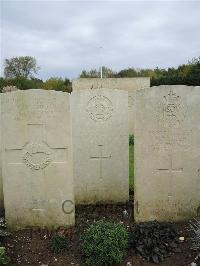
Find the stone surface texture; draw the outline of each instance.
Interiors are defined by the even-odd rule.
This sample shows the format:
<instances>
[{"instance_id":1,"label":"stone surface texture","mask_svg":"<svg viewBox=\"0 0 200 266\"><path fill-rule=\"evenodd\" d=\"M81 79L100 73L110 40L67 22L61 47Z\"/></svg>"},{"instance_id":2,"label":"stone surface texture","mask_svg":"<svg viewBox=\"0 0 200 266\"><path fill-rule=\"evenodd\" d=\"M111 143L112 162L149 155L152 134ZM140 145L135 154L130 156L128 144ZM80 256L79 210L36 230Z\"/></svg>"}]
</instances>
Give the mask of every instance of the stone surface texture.
<instances>
[{"instance_id":1,"label":"stone surface texture","mask_svg":"<svg viewBox=\"0 0 200 266\"><path fill-rule=\"evenodd\" d=\"M3 183L5 214L8 227L13 230L18 229L36 226L40 227L55 228L61 226L65 226L74 224L74 201L73 182L72 149L71 122L69 95L66 93L52 91L36 90L30 90L6 93L2 95L2 125L3 129L2 133Z\"/></svg>"},{"instance_id":2,"label":"stone surface texture","mask_svg":"<svg viewBox=\"0 0 200 266\"><path fill-rule=\"evenodd\" d=\"M129 194L128 175L128 117L127 113L128 109L128 94L126 91L103 89L87 89L73 92L71 96L72 98L73 127L73 147L75 190L75 197L76 203L80 203L115 202L125 202L128 198Z\"/></svg>"},{"instance_id":3,"label":"stone surface texture","mask_svg":"<svg viewBox=\"0 0 200 266\"><path fill-rule=\"evenodd\" d=\"M83 89L96 89L103 88L114 89L118 89L128 91L129 97L129 106L128 110L129 124L129 134L134 134L135 115L135 104L134 106L135 98L135 90L143 88L150 87L150 78L148 77L143 77L141 78L102 78L104 79L96 78L81 78L73 80L72 84L72 88L74 92L75 91Z\"/></svg>"},{"instance_id":4,"label":"stone surface texture","mask_svg":"<svg viewBox=\"0 0 200 266\"><path fill-rule=\"evenodd\" d=\"M137 222L142 221L156 220L163 221L176 221L188 219L196 216L200 206L200 106L200 87L181 86L160 86L136 91L136 117L135 140L135 182L134 186L135 190L135 218Z\"/></svg>"}]
</instances>

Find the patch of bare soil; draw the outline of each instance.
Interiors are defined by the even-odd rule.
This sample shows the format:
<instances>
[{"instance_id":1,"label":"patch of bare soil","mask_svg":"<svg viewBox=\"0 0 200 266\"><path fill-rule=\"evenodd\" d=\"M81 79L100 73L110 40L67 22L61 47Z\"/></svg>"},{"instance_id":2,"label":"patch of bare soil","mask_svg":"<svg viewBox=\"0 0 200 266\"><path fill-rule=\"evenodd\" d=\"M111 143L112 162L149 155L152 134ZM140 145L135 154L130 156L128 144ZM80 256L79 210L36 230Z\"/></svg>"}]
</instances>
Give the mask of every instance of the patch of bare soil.
<instances>
[{"instance_id":1,"label":"patch of bare soil","mask_svg":"<svg viewBox=\"0 0 200 266\"><path fill-rule=\"evenodd\" d=\"M52 235L56 233L51 231L35 229L36 230L23 230L15 232L4 240L4 244L11 259L11 263L8 265L21 265L25 266L30 265L56 266L67 265L84 265L84 259L79 248L79 238L84 229L86 228L95 221L102 219L108 219L123 223L128 228L133 225L132 201L126 204L108 205L102 205L76 206L76 225L72 228L66 230L60 229L61 232L69 237L70 241L70 245L68 250L61 254L54 254L49 250L48 245ZM190 250L188 224L177 224L178 231L180 235L185 237L185 241L180 244L181 253L176 253L174 254L158 265L163 266L171 266L175 265L180 266L187 266L193 261L196 254ZM129 250L125 256L124 261L117 266L127 265L138 266L145 266L156 265L145 261L133 250ZM129 215L128 217L123 215L123 210L127 210Z\"/></svg>"}]
</instances>

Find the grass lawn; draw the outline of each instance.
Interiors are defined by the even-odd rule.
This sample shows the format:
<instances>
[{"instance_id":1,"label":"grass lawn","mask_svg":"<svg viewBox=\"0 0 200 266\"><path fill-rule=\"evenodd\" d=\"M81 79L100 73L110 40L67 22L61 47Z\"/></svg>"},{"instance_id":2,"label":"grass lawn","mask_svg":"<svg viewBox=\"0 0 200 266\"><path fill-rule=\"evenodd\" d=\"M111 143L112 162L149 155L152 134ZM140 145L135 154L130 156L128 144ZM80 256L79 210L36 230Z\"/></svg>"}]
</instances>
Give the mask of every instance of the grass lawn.
<instances>
[{"instance_id":1,"label":"grass lawn","mask_svg":"<svg viewBox=\"0 0 200 266\"><path fill-rule=\"evenodd\" d=\"M129 186L130 190L133 190L134 186L133 181L134 183L134 145L130 144L129 147Z\"/></svg>"}]
</instances>

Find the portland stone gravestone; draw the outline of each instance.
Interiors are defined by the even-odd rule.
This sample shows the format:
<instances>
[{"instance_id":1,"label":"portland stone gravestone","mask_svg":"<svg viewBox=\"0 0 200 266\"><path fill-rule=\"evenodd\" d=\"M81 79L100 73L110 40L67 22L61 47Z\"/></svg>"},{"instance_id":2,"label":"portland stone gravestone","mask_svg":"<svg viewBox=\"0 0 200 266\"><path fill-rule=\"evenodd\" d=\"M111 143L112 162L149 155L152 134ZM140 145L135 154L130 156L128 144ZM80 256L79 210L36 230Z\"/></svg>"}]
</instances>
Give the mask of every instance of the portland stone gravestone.
<instances>
[{"instance_id":1,"label":"portland stone gravestone","mask_svg":"<svg viewBox=\"0 0 200 266\"><path fill-rule=\"evenodd\" d=\"M0 212L1 214L4 210L4 203L3 188L2 171L2 161L1 157L2 159L1 148L2 148L1 145L1 137L2 131L3 129L1 123L0 126ZM2 92L3 93L11 92L12 91L16 91L17 89L17 87L15 86L5 86L7 87L3 87ZM1 98L0 100L0 122L1 120ZM0 93L0 99L1 97L2 93L1 95Z\"/></svg>"},{"instance_id":2,"label":"portland stone gravestone","mask_svg":"<svg viewBox=\"0 0 200 266\"><path fill-rule=\"evenodd\" d=\"M153 87L136 92L136 120L135 143L135 209L134 207L136 221L146 221L151 220L168 221L172 221L188 219L196 216L200 206L200 107L200 87L190 87L182 86L165 86Z\"/></svg>"},{"instance_id":3,"label":"portland stone gravestone","mask_svg":"<svg viewBox=\"0 0 200 266\"><path fill-rule=\"evenodd\" d=\"M75 197L76 203L116 202L125 202L128 198L129 194L128 175L128 118L127 114L128 106L128 95L126 91L102 89L91 90L91 89L77 91L72 93L73 133L73 144L74 150L73 154L74 164L75 192Z\"/></svg>"},{"instance_id":4,"label":"portland stone gravestone","mask_svg":"<svg viewBox=\"0 0 200 266\"><path fill-rule=\"evenodd\" d=\"M96 89L103 88L114 89L118 89L128 91L129 100L128 109L129 130L129 134L134 134L135 118L135 91L142 88L150 87L150 78L148 77L139 77L135 78L85 78L81 78L73 80L72 85L73 92L74 91L85 89Z\"/></svg>"},{"instance_id":5,"label":"portland stone gravestone","mask_svg":"<svg viewBox=\"0 0 200 266\"><path fill-rule=\"evenodd\" d=\"M12 229L18 229L33 226L53 228L74 224L74 202L72 160L71 125L69 95L66 93L51 91L35 90L13 92L2 95L2 115L3 139L2 143L3 163L3 183L5 214L8 227Z\"/></svg>"}]
</instances>

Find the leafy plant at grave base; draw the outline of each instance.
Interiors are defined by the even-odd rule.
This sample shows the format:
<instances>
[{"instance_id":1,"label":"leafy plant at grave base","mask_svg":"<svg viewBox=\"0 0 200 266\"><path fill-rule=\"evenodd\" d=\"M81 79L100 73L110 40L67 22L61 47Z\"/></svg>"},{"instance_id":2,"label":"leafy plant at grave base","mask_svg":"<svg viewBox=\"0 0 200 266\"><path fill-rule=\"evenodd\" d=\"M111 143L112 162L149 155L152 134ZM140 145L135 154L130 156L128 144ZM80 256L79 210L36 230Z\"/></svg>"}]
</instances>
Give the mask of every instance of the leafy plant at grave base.
<instances>
[{"instance_id":1,"label":"leafy plant at grave base","mask_svg":"<svg viewBox=\"0 0 200 266\"><path fill-rule=\"evenodd\" d=\"M0 265L5 265L9 263L10 262L10 258L6 255L6 252L4 247L0 247Z\"/></svg>"},{"instance_id":2,"label":"leafy plant at grave base","mask_svg":"<svg viewBox=\"0 0 200 266\"><path fill-rule=\"evenodd\" d=\"M196 219L193 219L195 220L190 223L190 230L192 235L191 238L191 243L192 247L191 247L193 250L200 251L200 218ZM196 261L197 265L200 265L200 252L199 254L195 259L195 263Z\"/></svg>"},{"instance_id":3,"label":"leafy plant at grave base","mask_svg":"<svg viewBox=\"0 0 200 266\"><path fill-rule=\"evenodd\" d=\"M65 250L69 247L69 241L65 236L59 235L54 235L51 239L49 245L50 250L54 253L60 253Z\"/></svg>"},{"instance_id":4,"label":"leafy plant at grave base","mask_svg":"<svg viewBox=\"0 0 200 266\"><path fill-rule=\"evenodd\" d=\"M126 230L123 225L113 222L103 221L101 220L90 226L81 236L80 239L81 242L80 245L82 251L86 258L87 265L93 265L100 266L113 265L114 263L118 263L122 261L123 255L128 245L128 234Z\"/></svg>"},{"instance_id":5,"label":"leafy plant at grave base","mask_svg":"<svg viewBox=\"0 0 200 266\"><path fill-rule=\"evenodd\" d=\"M160 223L156 221L152 221L154 222L149 222L141 223L137 225L130 231L129 236L129 247L134 249L144 258L148 261L151 261L155 263L158 263L163 260L171 254L168 253L175 252L181 252L180 248L178 248L179 240L177 231L175 227L170 223Z\"/></svg>"},{"instance_id":6,"label":"leafy plant at grave base","mask_svg":"<svg viewBox=\"0 0 200 266\"><path fill-rule=\"evenodd\" d=\"M134 135L129 135L129 145L134 145Z\"/></svg>"}]
</instances>

